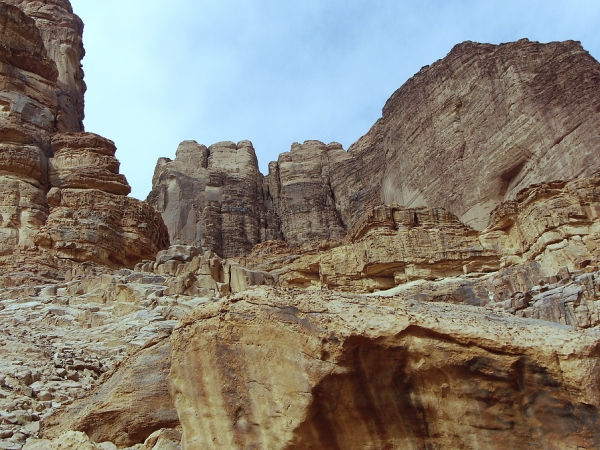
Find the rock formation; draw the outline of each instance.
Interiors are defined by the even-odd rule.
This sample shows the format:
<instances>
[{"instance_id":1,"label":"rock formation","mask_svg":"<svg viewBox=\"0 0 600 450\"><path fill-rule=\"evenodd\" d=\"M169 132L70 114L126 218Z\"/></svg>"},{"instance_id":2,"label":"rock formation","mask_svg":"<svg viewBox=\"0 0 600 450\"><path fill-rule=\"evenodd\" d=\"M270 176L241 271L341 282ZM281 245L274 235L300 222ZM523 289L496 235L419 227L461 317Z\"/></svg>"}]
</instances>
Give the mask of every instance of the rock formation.
<instances>
[{"instance_id":1,"label":"rock formation","mask_svg":"<svg viewBox=\"0 0 600 450\"><path fill-rule=\"evenodd\" d=\"M443 59L423 69L395 92L385 105L382 118L346 152L337 144L326 145L315 140L293 145L290 152L281 154L277 162L269 164L269 173L264 179L264 194L253 198L253 203L241 206L254 222L257 213L264 214L264 230L255 243L279 237L292 245L318 240L341 239L369 209L384 204L395 204L406 207L440 207L454 214L463 222L481 231L487 226L491 211L503 201L512 200L519 191L531 184L591 175L600 169L597 154L600 139L595 132L600 125L600 102L597 93L600 88L600 65L576 42L542 44L524 40L498 46L468 42L458 45ZM182 168L188 159L177 157L168 176L155 176L148 201L163 213L173 238L179 243L200 246L228 258L234 254L221 252L218 244L207 238L205 243L186 214L190 206L205 194L202 182L195 182L194 168ZM182 196L177 194L184 184L200 190L199 194L191 191ZM166 161L160 159L156 172L164 173ZM222 227L225 240L239 240ZM174 190L167 201L157 199L170 189ZM256 167L244 169L256 173L256 184L262 179ZM203 222L196 207L196 229ZM202 159L203 150L198 149L196 158Z\"/></svg>"},{"instance_id":2,"label":"rock formation","mask_svg":"<svg viewBox=\"0 0 600 450\"><path fill-rule=\"evenodd\" d=\"M290 152L282 153L276 163L269 164L269 175L264 179L274 206L274 213L281 225L281 234L283 239L291 245L318 240L338 240L343 238L346 231L335 204L336 198L331 185L332 180L335 176L332 172L335 162L345 157L345 152L340 144L334 143L326 145L318 141L307 141L303 144L294 143Z\"/></svg>"},{"instance_id":3,"label":"rock formation","mask_svg":"<svg viewBox=\"0 0 600 450\"><path fill-rule=\"evenodd\" d=\"M558 326L487 314L478 308L425 303L399 298L381 300L355 295L317 294L261 289L246 292L190 314L172 336L172 365L169 384L183 427L182 448L232 449L255 448L284 449L441 448L594 448L600 444L597 346L598 332L580 333Z\"/></svg>"},{"instance_id":4,"label":"rock formation","mask_svg":"<svg viewBox=\"0 0 600 450\"><path fill-rule=\"evenodd\" d=\"M159 159L148 204L126 196L131 189L119 169L114 142L83 130L82 24L66 0L0 0L0 185L0 265L0 448L12 450L69 449L110 450L242 449L485 448L600 448L600 180L597 153L600 116L600 66L576 42L541 44L524 41L497 46L471 43L458 44L446 58L424 68L393 95L375 126L346 152L338 143L297 142L269 166L269 175L261 175L251 142L220 142L209 147L184 140L174 160Z\"/></svg>"},{"instance_id":5,"label":"rock formation","mask_svg":"<svg viewBox=\"0 0 600 450\"><path fill-rule=\"evenodd\" d=\"M153 189L148 198L148 203L162 213L173 244L193 245L203 249L213 251L224 257L245 256L256 243L278 236L269 233L273 226L267 222L265 211L262 180L253 146L249 141L216 143L208 148L193 141L185 141L179 147L174 162L163 157L158 162L153 179Z\"/></svg>"},{"instance_id":6,"label":"rock formation","mask_svg":"<svg viewBox=\"0 0 600 450\"><path fill-rule=\"evenodd\" d=\"M83 95L85 88L80 62L84 53L81 38L83 25L66 0L56 0L49 2L11 0L0 4L3 25L0 29L0 81L2 85L0 92L0 181L3 187L0 203L0 254L6 267L21 267L35 259L50 267L64 267L63 260L90 261L115 267L131 266L143 259L155 257L156 252L168 246L168 235L160 216L149 206L135 199L127 198L130 188L124 176L119 174L119 164L114 155L116 148L111 141L90 133L83 133Z\"/></svg>"},{"instance_id":7,"label":"rock formation","mask_svg":"<svg viewBox=\"0 0 600 450\"><path fill-rule=\"evenodd\" d=\"M600 99L597 93L600 86L600 65L576 42L542 44L523 40L498 46L468 42L458 45L443 59L423 69L393 94L384 107L382 117L366 135L349 149L355 161L374 158L373 153L379 155L371 164L363 166L359 177L369 180L361 186L377 181L377 200L407 206L440 206L455 214L464 222L478 229L485 229L491 211L502 201L512 199L517 192L531 184L588 175L600 169L597 153L600 137L594 132L600 124ZM351 185L342 181L335 186L345 222L350 216L344 211L361 209L360 204L343 198L341 194L354 195ZM340 180L354 180L341 174Z\"/></svg>"},{"instance_id":8,"label":"rock formation","mask_svg":"<svg viewBox=\"0 0 600 450\"><path fill-rule=\"evenodd\" d=\"M6 3L17 6L23 10L28 16L34 19L42 39L49 58L56 64L57 74L56 92L58 104L56 115L56 130L60 132L83 131L84 105L84 94L86 86L83 80L83 73L81 62L85 53L82 40L83 24L80 18L74 14L71 6L68 0L2 0Z\"/></svg>"}]
</instances>

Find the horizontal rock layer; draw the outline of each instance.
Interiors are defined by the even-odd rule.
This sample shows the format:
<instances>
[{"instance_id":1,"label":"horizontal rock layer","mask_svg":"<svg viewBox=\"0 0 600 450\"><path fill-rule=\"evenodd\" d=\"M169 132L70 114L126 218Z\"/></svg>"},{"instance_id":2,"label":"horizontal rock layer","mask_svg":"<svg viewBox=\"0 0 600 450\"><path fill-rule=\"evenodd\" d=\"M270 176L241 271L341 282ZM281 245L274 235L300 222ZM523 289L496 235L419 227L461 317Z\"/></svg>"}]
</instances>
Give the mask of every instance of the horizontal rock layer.
<instances>
[{"instance_id":1,"label":"horizontal rock layer","mask_svg":"<svg viewBox=\"0 0 600 450\"><path fill-rule=\"evenodd\" d=\"M124 176L119 173L119 162L114 156L116 149L113 142L92 133L83 133L83 95L85 88L80 62L84 53L81 41L83 25L66 0L47 1L12 0L0 3L0 42L0 182L3 188L0 197L0 256L5 267L17 267L25 260L37 259L45 269L36 271L38 277L50 265L57 269L66 265L59 259L72 259L79 262L91 261L112 266L131 266L143 259L155 257L156 252L168 246L168 235L159 214L147 205L135 199L124 198L131 190Z\"/></svg>"},{"instance_id":2,"label":"horizontal rock layer","mask_svg":"<svg viewBox=\"0 0 600 450\"><path fill-rule=\"evenodd\" d=\"M68 0L4 0L5 3L17 6L33 19L38 29L49 58L54 61L57 73L55 76L56 80L58 106L56 114L56 130L62 132L70 132L83 131L84 105L84 95L86 88L81 62L85 53L82 40L83 28L83 23L79 17L75 15Z\"/></svg>"},{"instance_id":3,"label":"horizontal rock layer","mask_svg":"<svg viewBox=\"0 0 600 450\"><path fill-rule=\"evenodd\" d=\"M154 188L147 199L148 203L160 211L167 225L172 243L192 245L213 251L224 257L244 256L259 242L271 237L265 209L262 181L253 147L250 141L217 143L208 148L193 141L184 141L179 147L174 162L164 158L159 160L153 179Z\"/></svg>"}]
</instances>

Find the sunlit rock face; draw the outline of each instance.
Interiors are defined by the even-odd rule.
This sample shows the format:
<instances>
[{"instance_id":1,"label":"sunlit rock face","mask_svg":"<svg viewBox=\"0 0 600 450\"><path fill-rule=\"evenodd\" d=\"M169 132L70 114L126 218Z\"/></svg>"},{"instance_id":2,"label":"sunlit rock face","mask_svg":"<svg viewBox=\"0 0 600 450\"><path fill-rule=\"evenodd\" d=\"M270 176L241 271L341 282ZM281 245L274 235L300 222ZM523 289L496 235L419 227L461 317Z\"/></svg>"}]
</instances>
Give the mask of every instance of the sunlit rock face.
<instances>
[{"instance_id":1,"label":"sunlit rock face","mask_svg":"<svg viewBox=\"0 0 600 450\"><path fill-rule=\"evenodd\" d=\"M382 117L365 136L349 149L354 161L333 172L341 174L333 186L345 222L351 222L361 208L363 197L369 203L381 201L407 206L439 206L455 214L464 222L480 230L487 226L490 212L502 201L514 198L517 192L531 184L592 174L600 168L597 152L600 141L597 130L600 125L600 65L575 41L544 44L523 40L498 46L468 42L457 45L445 58L425 67L393 94L384 107ZM352 185L360 186L361 190L349 189ZM356 165L362 169L354 173Z\"/></svg>"},{"instance_id":2,"label":"sunlit rock face","mask_svg":"<svg viewBox=\"0 0 600 450\"><path fill-rule=\"evenodd\" d=\"M490 212L502 202L513 199L519 191L531 184L591 175L600 168L597 152L600 140L596 131L600 125L600 65L575 41L544 44L522 40L511 44L495 45L466 42L458 45L444 58L424 68L395 92L385 105L381 119L346 152L339 144L310 141L294 145L269 166L262 193L249 204L240 196L238 209L245 210L250 222L261 216L261 232L250 234L261 242L268 239L282 239L292 246L318 240L340 239L367 212L378 205L393 204L408 208L439 207L455 215L464 223L481 231L488 225ZM182 143L187 150L173 161L159 160L153 186L149 201L163 213L173 238L184 244L203 245L201 217L217 217L219 205L214 204L204 213L205 173L196 173L198 165L187 167L192 144ZM232 156L226 153L214 154L202 147L194 158L203 159L207 154L214 165L220 157L227 166ZM239 166L243 173L257 174L257 167ZM218 252L219 248L208 235L206 242L210 249Z\"/></svg>"},{"instance_id":3,"label":"sunlit rock face","mask_svg":"<svg viewBox=\"0 0 600 450\"><path fill-rule=\"evenodd\" d=\"M58 74L55 62L49 58L42 39L34 21L16 7L0 2L0 15L4 24L0 29L0 84L2 88L0 92L0 182L3 187L0 199L0 247L3 254L11 253L16 247L29 247L33 245L33 236L46 219L48 212L48 205L44 195L48 186L47 177L50 137L54 129L54 116L58 105L55 87Z\"/></svg>"},{"instance_id":4,"label":"sunlit rock face","mask_svg":"<svg viewBox=\"0 0 600 450\"><path fill-rule=\"evenodd\" d=\"M226 257L244 256L259 242L269 236L266 220L262 180L253 146L249 141L217 143L208 147L192 141L185 141L180 144L174 161L163 158L159 159L153 178L153 189L147 201L161 213L169 230L171 242L177 244L194 245Z\"/></svg>"},{"instance_id":5,"label":"sunlit rock face","mask_svg":"<svg viewBox=\"0 0 600 450\"><path fill-rule=\"evenodd\" d=\"M0 42L0 186L0 254L11 267L16 267L37 257L57 257L56 264L63 260L91 261L112 266L133 266L142 259L153 258L156 252L168 246L168 235L160 216L149 206L135 199L127 198L130 188L124 176L120 174L114 143L95 134L83 132L83 96L85 89L81 64L84 52L81 37L84 28L81 20L74 14L68 1L16 1L0 2Z\"/></svg>"},{"instance_id":6,"label":"sunlit rock face","mask_svg":"<svg viewBox=\"0 0 600 450\"><path fill-rule=\"evenodd\" d=\"M599 445L598 333L574 331L559 325L499 316L479 308L418 302L408 297L387 299L322 292L298 294L263 287L199 309L187 317L171 338L172 360L169 384L183 428L182 448L233 449L256 448L283 449L440 448L533 449L554 446L592 448Z\"/></svg>"},{"instance_id":7,"label":"sunlit rock face","mask_svg":"<svg viewBox=\"0 0 600 450\"><path fill-rule=\"evenodd\" d=\"M478 449L599 448L600 349L600 179L598 175L599 66L576 42L541 44L524 41L498 46L466 42L455 47L447 57L423 69L393 95L375 126L346 152L339 144L307 141L282 154L263 177L251 142L220 142L209 147L184 140L174 161L162 158L157 164L149 204L127 197L130 187L119 169L114 142L83 130L82 26L66 0L12 1L0 3L0 185L0 254L3 270L0 280L0 379L1 445L28 450L61 448L220 449L396 449L461 448Z\"/></svg>"},{"instance_id":8,"label":"sunlit rock face","mask_svg":"<svg viewBox=\"0 0 600 450\"><path fill-rule=\"evenodd\" d=\"M277 161L269 164L269 174L265 179L265 184L272 199L274 212L280 221L282 238L290 244L299 244L304 242L344 238L346 231L335 204L335 196L330 183L335 176L332 172L332 164L336 159L344 157L345 152L340 144L334 143L327 145L319 141L307 141L302 144L297 143L293 144L290 151L280 154Z\"/></svg>"},{"instance_id":9,"label":"sunlit rock face","mask_svg":"<svg viewBox=\"0 0 600 450\"><path fill-rule=\"evenodd\" d=\"M85 53L82 39L83 23L79 17L75 15L68 0L5 0L4 3L15 5L21 9L30 17L34 19L47 52L50 59L55 62L58 73L56 82L58 106L56 114L56 131L64 132L69 131L83 131L84 105L84 95L86 88L81 62Z\"/></svg>"}]
</instances>

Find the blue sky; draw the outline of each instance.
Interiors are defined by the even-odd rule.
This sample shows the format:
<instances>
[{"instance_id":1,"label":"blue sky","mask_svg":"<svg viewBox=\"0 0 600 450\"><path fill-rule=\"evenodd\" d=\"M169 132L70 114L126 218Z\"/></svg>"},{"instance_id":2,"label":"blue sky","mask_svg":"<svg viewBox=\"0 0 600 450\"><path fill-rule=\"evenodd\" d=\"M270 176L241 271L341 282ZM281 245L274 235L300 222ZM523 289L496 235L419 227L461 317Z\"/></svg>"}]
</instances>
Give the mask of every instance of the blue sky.
<instances>
[{"instance_id":1,"label":"blue sky","mask_svg":"<svg viewBox=\"0 0 600 450\"><path fill-rule=\"evenodd\" d=\"M209 145L222 140L238 141L249 138L255 145L262 173L266 173L269 161L276 160L279 153L289 150L292 143L313 139L341 142L345 149L365 133L381 115L381 109L390 95L419 69L445 56L455 44L467 40L499 44L524 38L545 42L570 39L579 40L596 59L600 59L600 2L579 0L505 0L501 1L425 0L118 0L71 0L74 10L85 22L84 43L87 54L83 61L87 88L85 128L115 141L122 171L132 186L132 196L144 199L149 192L156 160L162 156L173 158L179 141L190 139Z\"/></svg>"}]
</instances>

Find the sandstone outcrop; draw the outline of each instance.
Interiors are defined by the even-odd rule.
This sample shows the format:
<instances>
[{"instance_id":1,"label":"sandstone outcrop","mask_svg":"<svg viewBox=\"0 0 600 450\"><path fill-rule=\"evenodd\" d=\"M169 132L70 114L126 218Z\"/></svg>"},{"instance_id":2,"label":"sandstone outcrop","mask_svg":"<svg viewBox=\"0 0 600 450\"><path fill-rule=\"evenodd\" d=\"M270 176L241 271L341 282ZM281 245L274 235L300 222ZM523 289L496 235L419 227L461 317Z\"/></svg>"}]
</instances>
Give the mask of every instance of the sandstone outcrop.
<instances>
[{"instance_id":1,"label":"sandstone outcrop","mask_svg":"<svg viewBox=\"0 0 600 450\"><path fill-rule=\"evenodd\" d=\"M281 226L281 237L291 245L318 240L334 240L343 238L346 231L335 205L336 198L331 185L331 181L335 174L331 173L334 162L344 158L346 153L338 142L326 145L319 141L307 141L303 144L293 143L291 150L280 155L277 162L272 162L269 166L269 173L265 180L269 195L272 199L274 212Z\"/></svg>"},{"instance_id":2,"label":"sandstone outcrop","mask_svg":"<svg viewBox=\"0 0 600 450\"><path fill-rule=\"evenodd\" d=\"M155 431L164 428L174 428L180 424L172 401L167 388L167 378L170 368L170 349L169 340L167 339L140 351L123 363L121 368L90 397L83 402L75 402L67 412L53 416L52 420L46 423L51 432L45 433L45 437L56 437L70 429L84 432L95 442L109 441L119 446L128 446L143 442Z\"/></svg>"},{"instance_id":3,"label":"sandstone outcrop","mask_svg":"<svg viewBox=\"0 0 600 450\"><path fill-rule=\"evenodd\" d=\"M386 299L329 293L293 294L289 291L258 288L193 312L172 335L172 365L169 384L183 428L182 448L232 449L251 448L287 449L430 448L594 448L600 444L598 431L600 399L597 350L600 336L596 331L582 332L555 325L488 313L476 307L423 303L400 297Z\"/></svg>"},{"instance_id":4,"label":"sandstone outcrop","mask_svg":"<svg viewBox=\"0 0 600 450\"><path fill-rule=\"evenodd\" d=\"M55 63L57 72L56 84L57 92L56 131L62 132L83 131L84 105L84 95L86 88L81 62L85 53L82 39L83 23L79 17L75 15L68 0L2 0L6 3L17 6L23 10L28 16L34 19L49 58Z\"/></svg>"},{"instance_id":5,"label":"sandstone outcrop","mask_svg":"<svg viewBox=\"0 0 600 450\"><path fill-rule=\"evenodd\" d=\"M51 269L70 269L62 260L91 261L116 267L131 266L143 259L153 258L156 252L168 246L168 235L160 216L149 206L135 199L127 198L130 188L124 176L120 174L114 143L97 135L82 132L84 83L80 62L84 54L81 38L83 25L66 0L56 0L48 2L12 0L0 3L1 28L0 67L0 181L3 187L0 199L0 254L4 266L17 268L27 266L34 260Z\"/></svg>"},{"instance_id":6,"label":"sandstone outcrop","mask_svg":"<svg viewBox=\"0 0 600 450\"><path fill-rule=\"evenodd\" d=\"M455 214L464 222L480 230L487 226L490 212L503 201L512 199L521 190L531 184L589 175L600 169L597 153L599 138L596 132L600 124L600 65L576 41L544 44L523 40L499 46L469 42L457 45L444 59L424 68L392 95L383 109L383 115L369 132L348 150L353 160L333 172L339 175L333 187L344 222L351 223L357 210L364 210L363 201L354 199L358 191L369 202L393 203L409 207L426 206L442 207Z\"/></svg>"},{"instance_id":7,"label":"sandstone outcrop","mask_svg":"<svg viewBox=\"0 0 600 450\"><path fill-rule=\"evenodd\" d=\"M180 144L174 162L163 157L158 162L153 179L153 189L146 201L162 213L173 244L191 245L214 252L226 258L246 255L256 243L276 236L266 231L272 227L266 221L262 180L253 146L249 141L216 143L208 148L193 141L185 141Z\"/></svg>"},{"instance_id":8,"label":"sandstone outcrop","mask_svg":"<svg viewBox=\"0 0 600 450\"><path fill-rule=\"evenodd\" d=\"M595 131L600 125L600 65L576 42L542 44L522 40L514 43L493 45L468 42L458 45L443 59L423 69L395 92L385 105L382 118L346 152L336 143L326 145L316 140L297 144L269 165L269 173L264 179L263 195L254 196L253 203L238 205L252 223L263 213L256 243L271 239L282 239L293 246L316 240L339 239L373 208L383 204L395 204L409 208L443 208L477 230L483 230L488 225L490 213L503 201L514 200L516 194L530 184L591 175L600 169L597 152L600 141ZM166 222L176 243L205 246L198 230L200 207L190 205L203 204L205 174L198 175L184 164L191 159L182 156L171 162L160 159L155 177L149 201L161 212L166 212ZM225 257L235 255L220 250L213 237L206 236L207 248ZM239 240L235 233L229 238L227 228L222 227L224 239ZM203 159L207 151L198 147L197 158ZM248 248L243 247L235 256L247 256ZM183 185L195 188L180 196ZM261 179L256 168L245 167L256 176ZM208 152L215 163L219 155ZM225 161L231 156L221 154Z\"/></svg>"},{"instance_id":9,"label":"sandstone outcrop","mask_svg":"<svg viewBox=\"0 0 600 450\"><path fill-rule=\"evenodd\" d=\"M118 195L128 195L131 189L124 176L118 172L120 164L115 157L116 147L112 141L92 133L55 133L52 137L52 151L53 155L49 163L49 180L52 187L63 189L67 188L80 189L95 189Z\"/></svg>"},{"instance_id":10,"label":"sandstone outcrop","mask_svg":"<svg viewBox=\"0 0 600 450\"><path fill-rule=\"evenodd\" d=\"M114 142L83 130L82 24L66 0L7 0L0 3L0 179L0 263L0 449L170 450L204 448L332 449L385 448L600 448L600 331L600 184L598 152L600 66L576 43L459 44L443 59L420 71L391 97L374 127L346 152L339 144L307 141L282 154L263 177L251 142L221 142L207 147L190 140L181 143L174 161L163 158L157 164L148 204L127 197L130 187L119 169Z\"/></svg>"},{"instance_id":11,"label":"sandstone outcrop","mask_svg":"<svg viewBox=\"0 0 600 450\"><path fill-rule=\"evenodd\" d=\"M415 208L411 209L390 205L375 208L361 219L353 229L349 231L346 244L315 253L311 252L292 261L279 259L281 265L272 268L282 286L306 288L311 286L346 291L365 292L392 288L396 285L419 279L436 279L459 276L466 272L488 272L500 268L500 255L496 249L485 249L479 240L478 232L463 224L453 215L441 209Z\"/></svg>"}]
</instances>

